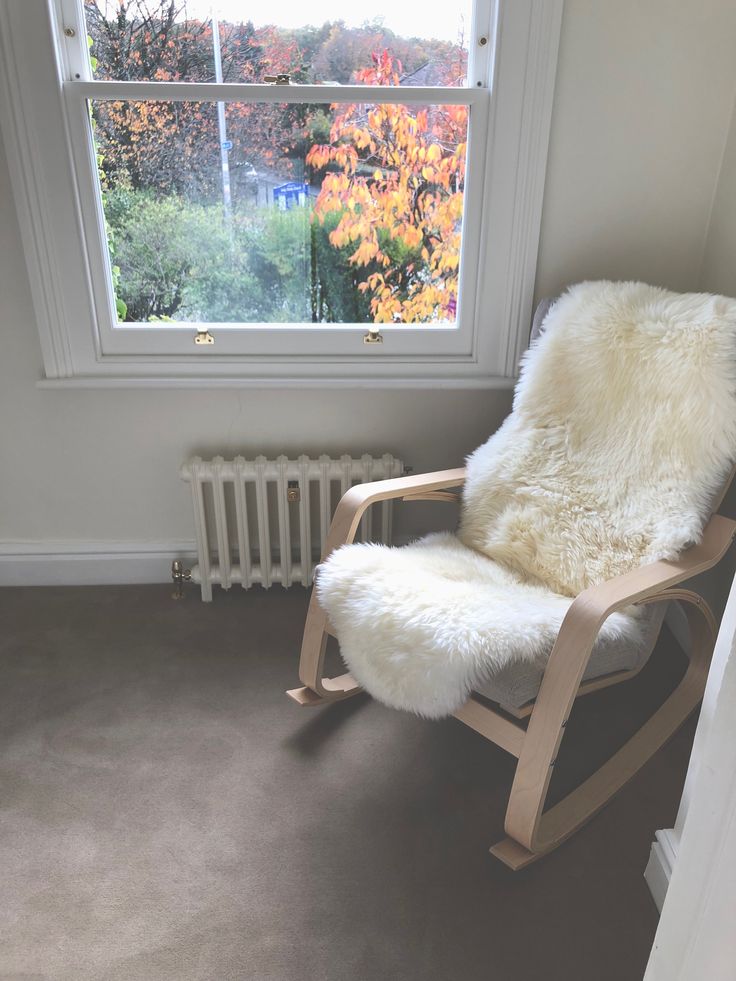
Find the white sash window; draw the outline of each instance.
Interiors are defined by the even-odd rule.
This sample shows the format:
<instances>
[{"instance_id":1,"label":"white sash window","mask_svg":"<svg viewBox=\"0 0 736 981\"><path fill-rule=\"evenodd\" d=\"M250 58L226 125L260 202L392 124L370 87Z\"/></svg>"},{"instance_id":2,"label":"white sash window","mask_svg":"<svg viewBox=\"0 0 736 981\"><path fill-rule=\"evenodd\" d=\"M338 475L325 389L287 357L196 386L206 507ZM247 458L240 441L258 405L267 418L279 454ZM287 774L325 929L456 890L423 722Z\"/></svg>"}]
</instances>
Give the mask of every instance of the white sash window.
<instances>
[{"instance_id":1,"label":"white sash window","mask_svg":"<svg viewBox=\"0 0 736 981\"><path fill-rule=\"evenodd\" d=\"M277 26L242 21L243 4L146 0L8 0L0 10L2 99L0 110L40 330L47 384L443 384L476 385L503 383L513 377L531 306L562 0L468 0L432 17L417 0L403 0L369 12L380 19L352 27L346 13L330 22L330 2L310 7L309 17L327 25L308 29L294 21L287 4L268 11Z\"/></svg>"}]
</instances>

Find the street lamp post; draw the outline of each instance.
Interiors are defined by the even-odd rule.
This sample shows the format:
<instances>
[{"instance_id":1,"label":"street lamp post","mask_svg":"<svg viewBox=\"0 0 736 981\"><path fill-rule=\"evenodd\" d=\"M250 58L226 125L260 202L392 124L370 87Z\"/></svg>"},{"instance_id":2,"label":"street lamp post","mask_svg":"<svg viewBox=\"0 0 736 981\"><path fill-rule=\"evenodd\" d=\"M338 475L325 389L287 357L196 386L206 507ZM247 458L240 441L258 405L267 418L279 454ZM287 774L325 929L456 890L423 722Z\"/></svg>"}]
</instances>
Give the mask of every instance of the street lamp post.
<instances>
[{"instance_id":1,"label":"street lamp post","mask_svg":"<svg viewBox=\"0 0 736 981\"><path fill-rule=\"evenodd\" d=\"M220 149L224 213L226 222L230 224L232 213L230 180L229 169L229 153L226 130L225 102L217 101L218 130ZM215 83L222 83L223 79L222 74L221 49L218 18L213 9L211 16L213 39L215 74Z\"/></svg>"}]
</instances>

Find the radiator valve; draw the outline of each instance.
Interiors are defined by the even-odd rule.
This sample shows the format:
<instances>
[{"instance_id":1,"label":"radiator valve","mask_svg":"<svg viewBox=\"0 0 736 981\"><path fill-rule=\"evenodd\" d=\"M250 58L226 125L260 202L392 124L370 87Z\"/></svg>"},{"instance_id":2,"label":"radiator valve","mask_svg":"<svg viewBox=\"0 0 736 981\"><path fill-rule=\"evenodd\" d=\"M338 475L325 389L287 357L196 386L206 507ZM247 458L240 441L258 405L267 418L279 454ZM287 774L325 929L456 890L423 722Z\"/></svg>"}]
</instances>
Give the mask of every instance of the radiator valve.
<instances>
[{"instance_id":1,"label":"radiator valve","mask_svg":"<svg viewBox=\"0 0 736 981\"><path fill-rule=\"evenodd\" d=\"M171 571L171 575L174 586L174 591L171 596L175 600L180 600L184 598L183 581L191 581L191 570L183 568L182 562L177 559L172 562Z\"/></svg>"}]
</instances>

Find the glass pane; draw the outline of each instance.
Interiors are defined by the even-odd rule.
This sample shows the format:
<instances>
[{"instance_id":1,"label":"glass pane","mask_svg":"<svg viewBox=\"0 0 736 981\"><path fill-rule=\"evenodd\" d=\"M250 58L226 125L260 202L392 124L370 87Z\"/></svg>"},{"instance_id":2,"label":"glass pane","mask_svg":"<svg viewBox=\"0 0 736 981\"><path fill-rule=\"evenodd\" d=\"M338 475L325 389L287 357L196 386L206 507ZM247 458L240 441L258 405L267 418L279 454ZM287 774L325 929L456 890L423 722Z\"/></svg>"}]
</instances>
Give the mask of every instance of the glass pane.
<instances>
[{"instance_id":1,"label":"glass pane","mask_svg":"<svg viewBox=\"0 0 736 981\"><path fill-rule=\"evenodd\" d=\"M84 0L94 77L101 79L216 82L217 76L213 14L218 28L221 80L228 82L262 82L268 74L287 73L298 83L387 84L384 55L391 59L391 84L455 86L466 84L467 54L471 28L471 0L450 4L428 4L419 0L379 0L371 6L369 20L360 7L353 16L350 6L336 0L312 0L306 14L302 5L289 0L277 0L245 10L241 0L220 0L214 4L204 0Z\"/></svg>"},{"instance_id":2,"label":"glass pane","mask_svg":"<svg viewBox=\"0 0 736 981\"><path fill-rule=\"evenodd\" d=\"M456 316L468 114L465 106L333 105L95 101L91 107L119 319L127 322L336 323L454 323Z\"/></svg>"}]
</instances>

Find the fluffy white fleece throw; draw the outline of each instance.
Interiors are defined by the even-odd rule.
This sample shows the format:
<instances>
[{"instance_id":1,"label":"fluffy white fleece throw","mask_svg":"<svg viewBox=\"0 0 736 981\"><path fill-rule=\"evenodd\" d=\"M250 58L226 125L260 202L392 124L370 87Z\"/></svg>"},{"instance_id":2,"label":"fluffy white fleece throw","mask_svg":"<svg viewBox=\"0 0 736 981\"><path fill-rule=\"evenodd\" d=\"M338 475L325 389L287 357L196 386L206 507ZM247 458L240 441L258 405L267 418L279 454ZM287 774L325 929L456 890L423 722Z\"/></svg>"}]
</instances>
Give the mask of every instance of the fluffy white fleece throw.
<instances>
[{"instance_id":1,"label":"fluffy white fleece throw","mask_svg":"<svg viewBox=\"0 0 736 981\"><path fill-rule=\"evenodd\" d=\"M454 713L478 682L513 662L545 662L571 599L583 589L651 561L674 557L699 537L736 454L736 300L702 294L681 295L639 283L586 282L569 289L548 312L542 334L525 356L511 414L498 431L469 457L460 532L432 535L400 549L359 543L338 548L318 569L317 595L338 635L342 656L357 681L382 703L433 718ZM639 641L639 611L632 608L607 619L598 642Z\"/></svg>"}]
</instances>

